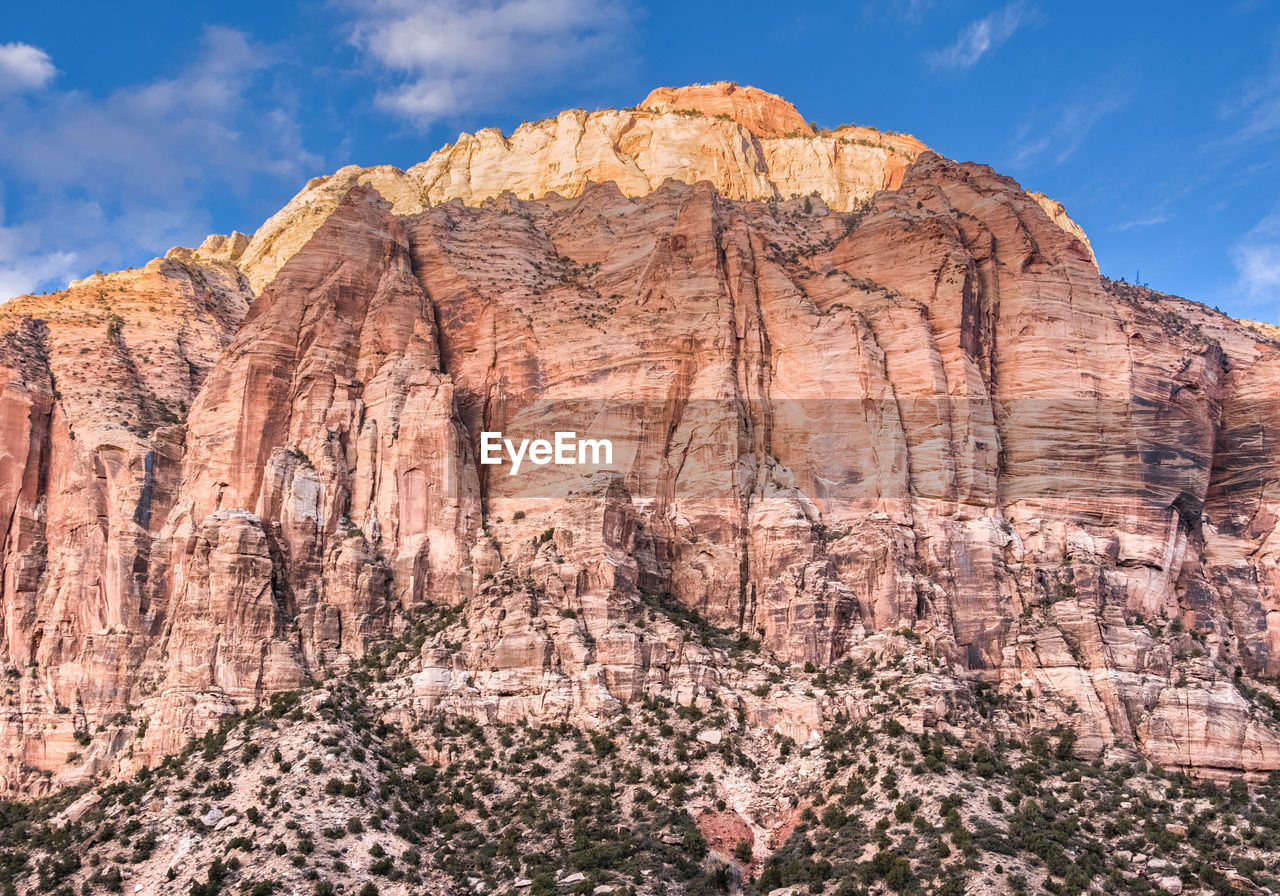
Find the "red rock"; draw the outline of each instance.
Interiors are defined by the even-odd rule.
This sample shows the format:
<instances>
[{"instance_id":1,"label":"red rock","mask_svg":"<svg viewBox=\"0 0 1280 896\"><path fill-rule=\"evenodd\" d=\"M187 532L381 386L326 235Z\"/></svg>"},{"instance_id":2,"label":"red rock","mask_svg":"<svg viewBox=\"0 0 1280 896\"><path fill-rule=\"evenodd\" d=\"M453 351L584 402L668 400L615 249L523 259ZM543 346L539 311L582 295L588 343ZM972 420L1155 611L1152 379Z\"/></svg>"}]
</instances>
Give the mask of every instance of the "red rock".
<instances>
[{"instance_id":1,"label":"red rock","mask_svg":"<svg viewBox=\"0 0 1280 896\"><path fill-rule=\"evenodd\" d=\"M315 184L248 244L232 237L48 297L23 297L0 311L0 509L5 515L2 658L20 676L0 733L16 746L3 770L7 789L34 786L22 768L51 769L61 782L108 768L145 719L132 763L149 761L214 721L333 666L349 664L428 603L463 606L454 648L430 647L415 663L410 705L489 718L610 718L623 704L657 692L687 703L734 699L749 722L807 742L836 710L857 717L864 707L784 689L758 698L721 648L687 637L668 611L680 605L794 669L919 651L911 663L946 662L911 679L929 699L911 725L944 721L970 677L1032 698L993 727L1074 725L1082 752L1136 746L1165 765L1262 771L1280 768L1280 739L1239 688L1280 672L1280 406L1280 347L1268 333L1180 300L1100 278L1087 243L1048 203L982 166L883 149L870 181L852 186L838 166L786 174L795 183L833 183L814 197L779 200L777 152L765 180L594 184L577 168L571 194L533 201L500 194L503 178L548 171L534 128L502 147L492 135L475 137L491 168L480 190L452 151L417 173L355 169ZM791 129L792 108L749 90L716 87L664 94L647 105L691 104L703 117L653 111L647 159L679 149L707 128ZM561 429L614 440L611 472L532 466L519 477L477 462L481 431L543 436ZM112 718L113 729L81 749L73 738Z\"/></svg>"}]
</instances>

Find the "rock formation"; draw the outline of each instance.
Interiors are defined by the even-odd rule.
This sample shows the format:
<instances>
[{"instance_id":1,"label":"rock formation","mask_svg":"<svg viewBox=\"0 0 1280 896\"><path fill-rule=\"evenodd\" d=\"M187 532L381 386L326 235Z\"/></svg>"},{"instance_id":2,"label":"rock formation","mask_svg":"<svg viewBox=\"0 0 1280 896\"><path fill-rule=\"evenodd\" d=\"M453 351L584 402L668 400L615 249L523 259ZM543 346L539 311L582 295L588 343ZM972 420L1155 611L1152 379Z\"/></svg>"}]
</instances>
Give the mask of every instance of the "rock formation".
<instances>
[{"instance_id":1,"label":"rock formation","mask_svg":"<svg viewBox=\"0 0 1280 896\"><path fill-rule=\"evenodd\" d=\"M896 188L911 162L928 148L913 137L850 125L817 134L789 102L757 89L721 82L711 85L656 90L639 106L630 110L566 111L554 119L524 124L508 137L493 128L466 135L405 172L390 166L346 167L330 177L316 178L255 234L240 263L257 291L270 282L283 263L297 251L356 183L371 184L403 215L417 214L429 206L456 199L474 205L509 192L524 200L555 194L574 198L592 183L614 183L626 197L646 196L669 178L691 184L706 180L726 199L779 199L815 193L837 211L853 211L879 190ZM1058 204L1051 216L1069 230L1084 235Z\"/></svg>"},{"instance_id":2,"label":"rock formation","mask_svg":"<svg viewBox=\"0 0 1280 896\"><path fill-rule=\"evenodd\" d=\"M453 607L455 629L423 647L402 699L421 710L503 721L572 718L593 724L646 695L736 701L745 718L802 742L819 736L834 714L862 711L819 695L774 695L732 657L744 649L784 668L826 669L912 651L936 666L910 679L921 700L910 724L937 726L979 686L1007 700L982 736L1067 724L1085 755L1135 747L1159 762L1208 772L1280 770L1280 738L1266 707L1280 656L1280 341L1191 302L1101 278L1084 235L1059 206L980 165L947 161L911 139L852 127L816 134L787 102L755 90L723 85L656 91L635 111L567 112L550 121L465 137L410 170L349 168L313 182L251 238L218 238L132 271L88 279L55 296L18 298L0 310L0 502L4 521L1 659L9 671L4 788L32 789L153 761L221 718L355 662L431 608ZM536 465L518 475L478 462L482 431L539 437L563 430L613 442L613 461L590 470Z\"/></svg>"}]
</instances>

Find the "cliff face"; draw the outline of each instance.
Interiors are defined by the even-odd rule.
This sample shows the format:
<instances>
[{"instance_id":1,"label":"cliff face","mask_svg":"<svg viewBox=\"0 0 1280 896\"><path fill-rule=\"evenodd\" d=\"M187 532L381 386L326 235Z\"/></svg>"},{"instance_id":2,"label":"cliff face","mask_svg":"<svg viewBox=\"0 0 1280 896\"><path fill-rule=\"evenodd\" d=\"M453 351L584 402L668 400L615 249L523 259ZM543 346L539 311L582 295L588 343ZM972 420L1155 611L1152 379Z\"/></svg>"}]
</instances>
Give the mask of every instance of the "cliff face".
<instances>
[{"instance_id":1,"label":"cliff face","mask_svg":"<svg viewBox=\"0 0 1280 896\"><path fill-rule=\"evenodd\" d=\"M626 197L646 196L670 178L690 184L707 180L726 199L776 199L816 193L835 210L851 211L879 190L897 187L911 161L928 148L914 138L851 125L816 134L788 101L756 89L722 82L712 85L656 90L639 106L630 110L566 111L554 119L524 124L508 137L493 128L465 135L405 172L390 166L346 167L330 177L314 178L288 205L259 228L240 263L257 290L269 283L284 262L300 249L349 189L357 183L374 185L399 214L415 214L432 205L457 199L472 206L507 193L526 200L553 194L576 197L591 183L614 183Z\"/></svg>"},{"instance_id":2,"label":"cliff face","mask_svg":"<svg viewBox=\"0 0 1280 896\"><path fill-rule=\"evenodd\" d=\"M807 742L839 712L857 718L866 707L810 689L770 694L762 670L872 663L913 651L923 659L903 680L919 700L903 722L946 726L978 682L1004 700L984 735L1069 724L1086 754L1135 746L1159 762L1212 770L1280 768L1280 739L1256 701L1280 670L1280 343L1195 304L1100 278L1089 249L1048 201L979 165L954 163L896 138L816 136L776 97L720 87L656 92L637 112L567 113L507 137L482 131L409 171L354 168L315 182L249 241L231 239L3 308L1 500L5 506L2 657L9 670L6 788L150 762L222 716L354 662L429 606L454 606L455 627L424 646L400 695L408 706L498 720L575 718L594 724L644 694L735 703L750 722ZM479 464L481 431L535 438L565 430L614 443L613 461L597 469ZM741 165L690 152L732 144ZM551 160L571 143L576 167Z\"/></svg>"},{"instance_id":3,"label":"cliff face","mask_svg":"<svg viewBox=\"0 0 1280 896\"><path fill-rule=\"evenodd\" d=\"M159 682L143 673L147 653L171 621L170 586L156 567L157 541L180 482L184 442L183 421L202 381L239 325L253 294L227 252L179 252L139 270L89 278L54 296L17 298L3 307L3 428L0 432L0 518L4 524L2 648L9 676L0 735L6 744L5 789L20 787L26 768L57 768L94 737L96 727L116 715L121 721ZM101 733L80 770L91 770L122 746Z\"/></svg>"}]
</instances>

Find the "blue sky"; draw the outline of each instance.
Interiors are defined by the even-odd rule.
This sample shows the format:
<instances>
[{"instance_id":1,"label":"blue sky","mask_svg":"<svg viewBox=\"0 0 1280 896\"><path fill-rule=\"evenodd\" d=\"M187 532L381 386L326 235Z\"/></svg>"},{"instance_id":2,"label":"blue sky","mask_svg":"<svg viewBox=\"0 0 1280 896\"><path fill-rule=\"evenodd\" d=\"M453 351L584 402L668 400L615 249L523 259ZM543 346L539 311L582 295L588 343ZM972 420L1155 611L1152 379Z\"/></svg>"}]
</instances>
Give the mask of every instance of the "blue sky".
<instances>
[{"instance_id":1,"label":"blue sky","mask_svg":"<svg viewBox=\"0 0 1280 896\"><path fill-rule=\"evenodd\" d=\"M312 177L351 163L412 165L461 132L495 124L505 130L569 107L634 106L654 86L730 79L780 93L821 126L853 122L912 133L946 156L983 162L1061 201L1090 235L1104 272L1206 302L1236 315L1280 323L1280 5L1268 0L1232 0L1216 5L1185 2L957 2L953 0L880 0L874 3L629 3L616 0L340 0L318 3L213 2L10 4L0 25L0 295L62 287L71 277L143 263L174 244L195 245L209 232L252 231Z\"/></svg>"}]
</instances>

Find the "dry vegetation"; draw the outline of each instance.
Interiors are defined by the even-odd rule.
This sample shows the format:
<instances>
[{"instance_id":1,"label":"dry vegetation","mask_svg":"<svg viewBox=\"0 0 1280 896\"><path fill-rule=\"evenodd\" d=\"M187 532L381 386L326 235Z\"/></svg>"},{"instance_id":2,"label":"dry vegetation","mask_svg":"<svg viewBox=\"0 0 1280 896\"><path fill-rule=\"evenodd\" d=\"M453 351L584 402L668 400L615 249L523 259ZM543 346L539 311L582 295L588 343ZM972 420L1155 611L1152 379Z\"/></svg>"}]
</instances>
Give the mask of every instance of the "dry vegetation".
<instances>
[{"instance_id":1,"label":"dry vegetation","mask_svg":"<svg viewBox=\"0 0 1280 896\"><path fill-rule=\"evenodd\" d=\"M930 677L907 637L880 663L778 672L749 640L727 641L742 667L770 669L760 686L767 693L858 694L866 717L835 716L821 738L802 744L751 722L732 691L683 706L655 694L629 706L596 729L564 721L506 724L419 712L406 694L421 652L457 636L466 616L456 609L435 608L401 636L306 691L277 695L128 780L0 808L0 887L7 893L175 892L203 896L225 893L403 894L425 892L549 894L802 893L1231 893L1280 889L1274 858L1280 850L1280 780L1212 782L1132 762L1081 761L1067 727L1026 740L982 739L983 725L1008 699L976 686L960 711L967 725L906 729L919 684ZM727 634L651 595L651 612L678 622L698 641L720 642Z\"/></svg>"}]
</instances>

